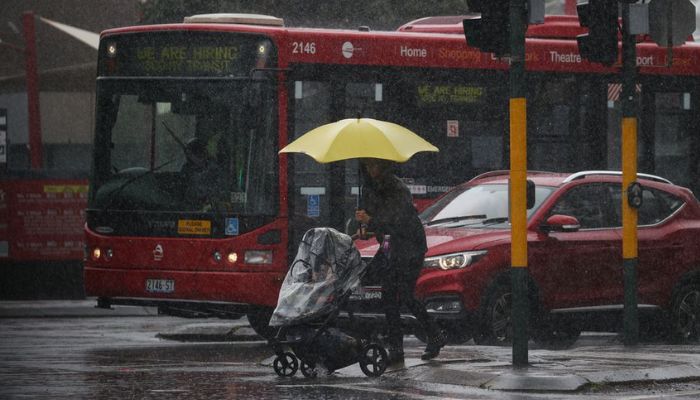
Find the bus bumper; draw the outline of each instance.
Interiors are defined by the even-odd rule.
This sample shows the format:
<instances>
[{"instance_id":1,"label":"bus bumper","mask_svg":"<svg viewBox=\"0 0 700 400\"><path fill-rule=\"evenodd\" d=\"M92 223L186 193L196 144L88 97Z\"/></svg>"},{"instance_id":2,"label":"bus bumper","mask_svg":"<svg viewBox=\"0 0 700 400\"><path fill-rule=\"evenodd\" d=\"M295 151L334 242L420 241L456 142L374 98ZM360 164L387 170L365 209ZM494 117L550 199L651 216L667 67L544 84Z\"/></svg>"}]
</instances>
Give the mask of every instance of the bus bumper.
<instances>
[{"instance_id":1,"label":"bus bumper","mask_svg":"<svg viewBox=\"0 0 700 400\"><path fill-rule=\"evenodd\" d=\"M273 272L201 272L162 270L109 269L103 268L86 267L84 272L86 296L99 297L98 306L109 306L114 304L125 305L157 306L161 307L189 305L189 306L206 305L222 306L228 304L231 311L244 312L251 307L276 307L280 287L285 274Z\"/></svg>"}]
</instances>

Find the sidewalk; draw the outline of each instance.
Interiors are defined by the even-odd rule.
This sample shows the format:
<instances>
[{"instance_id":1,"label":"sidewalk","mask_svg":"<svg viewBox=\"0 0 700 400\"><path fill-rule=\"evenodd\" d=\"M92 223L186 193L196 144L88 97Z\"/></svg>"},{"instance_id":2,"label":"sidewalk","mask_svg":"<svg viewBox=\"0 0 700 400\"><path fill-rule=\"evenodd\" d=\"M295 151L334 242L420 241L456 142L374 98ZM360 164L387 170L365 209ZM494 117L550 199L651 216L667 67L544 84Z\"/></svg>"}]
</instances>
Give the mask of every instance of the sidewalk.
<instances>
[{"instance_id":1,"label":"sidewalk","mask_svg":"<svg viewBox=\"0 0 700 400\"><path fill-rule=\"evenodd\" d=\"M410 354L403 371L390 372L406 378L427 382L471 386L496 390L517 391L566 392L577 391L588 385L599 385L644 382L700 380L700 350L697 345L673 346L662 344L637 346L630 349L616 342L602 345L575 345L570 349L553 351L541 349L529 349L528 354L529 367L518 369L512 367L512 349L508 347L476 346L446 346L437 360L426 362L420 360L420 354Z\"/></svg>"},{"instance_id":2,"label":"sidewalk","mask_svg":"<svg viewBox=\"0 0 700 400\"><path fill-rule=\"evenodd\" d=\"M696 343L688 345L672 345L658 343L627 347L622 345L618 336L611 334L585 333L572 348L558 351L532 348L528 351L529 367L517 369L512 367L512 348L506 347L478 346L474 345L446 346L437 359L430 361L419 360L423 345L413 337L406 337L406 363L386 370L385 375L396 379L509 391L570 392L579 390L588 385L595 385L648 382L700 380L700 346ZM76 301L0 301L0 318L99 317L157 315L157 309L150 307L114 307L110 309L96 309L94 299ZM182 324L172 330L158 333L159 338L182 341L248 341L263 340L249 327L245 318L233 321L212 319L205 322L189 323L184 318ZM337 376L365 378L357 363L349 367L336 371ZM270 356L262 363L271 367L275 356Z\"/></svg>"},{"instance_id":3,"label":"sidewalk","mask_svg":"<svg viewBox=\"0 0 700 400\"><path fill-rule=\"evenodd\" d=\"M700 381L700 348L696 345L642 345L628 349L612 338L609 343L599 345L575 344L571 349L552 351L541 349L529 349L528 354L529 367L516 369L512 365L512 349L508 347L480 346L475 345L445 346L437 359L423 362L420 357L424 344L406 346L405 362L401 365L390 367L383 375L395 379L419 382L517 392L552 392L569 393L578 391L588 386L641 383L657 384L664 381ZM365 377L358 363L334 372L336 375L361 379ZM275 357L270 357L262 363L271 367ZM417 339L407 337L406 344Z\"/></svg>"}]
</instances>

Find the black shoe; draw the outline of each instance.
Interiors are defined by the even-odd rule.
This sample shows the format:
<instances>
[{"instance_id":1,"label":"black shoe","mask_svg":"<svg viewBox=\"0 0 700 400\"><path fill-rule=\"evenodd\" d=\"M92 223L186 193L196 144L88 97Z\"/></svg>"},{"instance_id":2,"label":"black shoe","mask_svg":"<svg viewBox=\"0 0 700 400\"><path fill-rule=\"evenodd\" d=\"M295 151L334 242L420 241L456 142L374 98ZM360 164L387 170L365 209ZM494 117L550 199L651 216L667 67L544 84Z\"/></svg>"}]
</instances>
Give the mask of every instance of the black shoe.
<instances>
[{"instance_id":1,"label":"black shoe","mask_svg":"<svg viewBox=\"0 0 700 400\"><path fill-rule=\"evenodd\" d=\"M425 350L421 356L421 360L430 360L438 356L440 352L441 348L445 346L447 340L444 334L440 332L440 334L433 338L429 340Z\"/></svg>"}]
</instances>

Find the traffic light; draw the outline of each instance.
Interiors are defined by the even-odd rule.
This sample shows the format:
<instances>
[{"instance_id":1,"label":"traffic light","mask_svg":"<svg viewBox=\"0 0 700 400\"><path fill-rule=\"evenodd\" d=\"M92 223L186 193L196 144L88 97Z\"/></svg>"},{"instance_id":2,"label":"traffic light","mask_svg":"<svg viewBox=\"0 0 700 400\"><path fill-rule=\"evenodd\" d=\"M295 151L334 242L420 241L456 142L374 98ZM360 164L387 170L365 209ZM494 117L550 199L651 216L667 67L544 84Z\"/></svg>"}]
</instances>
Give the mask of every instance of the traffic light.
<instances>
[{"instance_id":1,"label":"traffic light","mask_svg":"<svg viewBox=\"0 0 700 400\"><path fill-rule=\"evenodd\" d=\"M506 54L509 50L510 29L509 10L510 0L466 0L471 11L481 12L481 16L476 18L463 20L463 27L466 40L469 46L479 48L481 51L494 53L499 56Z\"/></svg>"},{"instance_id":2,"label":"traffic light","mask_svg":"<svg viewBox=\"0 0 700 400\"><path fill-rule=\"evenodd\" d=\"M579 52L582 57L592 62L599 63L607 66L611 66L617 61L618 49L618 7L617 0L591 0L577 5L580 26L588 28L588 33L577 36Z\"/></svg>"}]
</instances>

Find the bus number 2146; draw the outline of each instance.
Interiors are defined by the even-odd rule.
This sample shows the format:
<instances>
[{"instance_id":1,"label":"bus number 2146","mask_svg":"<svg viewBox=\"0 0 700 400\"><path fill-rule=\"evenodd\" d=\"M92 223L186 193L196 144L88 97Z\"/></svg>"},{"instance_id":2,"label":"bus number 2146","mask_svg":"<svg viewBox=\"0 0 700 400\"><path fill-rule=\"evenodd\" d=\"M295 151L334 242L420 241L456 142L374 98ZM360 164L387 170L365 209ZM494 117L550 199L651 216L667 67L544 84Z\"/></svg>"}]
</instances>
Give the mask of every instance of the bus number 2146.
<instances>
[{"instance_id":1,"label":"bus number 2146","mask_svg":"<svg viewBox=\"0 0 700 400\"><path fill-rule=\"evenodd\" d=\"M294 42L292 43L293 49L292 53L297 54L316 54L316 43L314 42Z\"/></svg>"}]
</instances>

